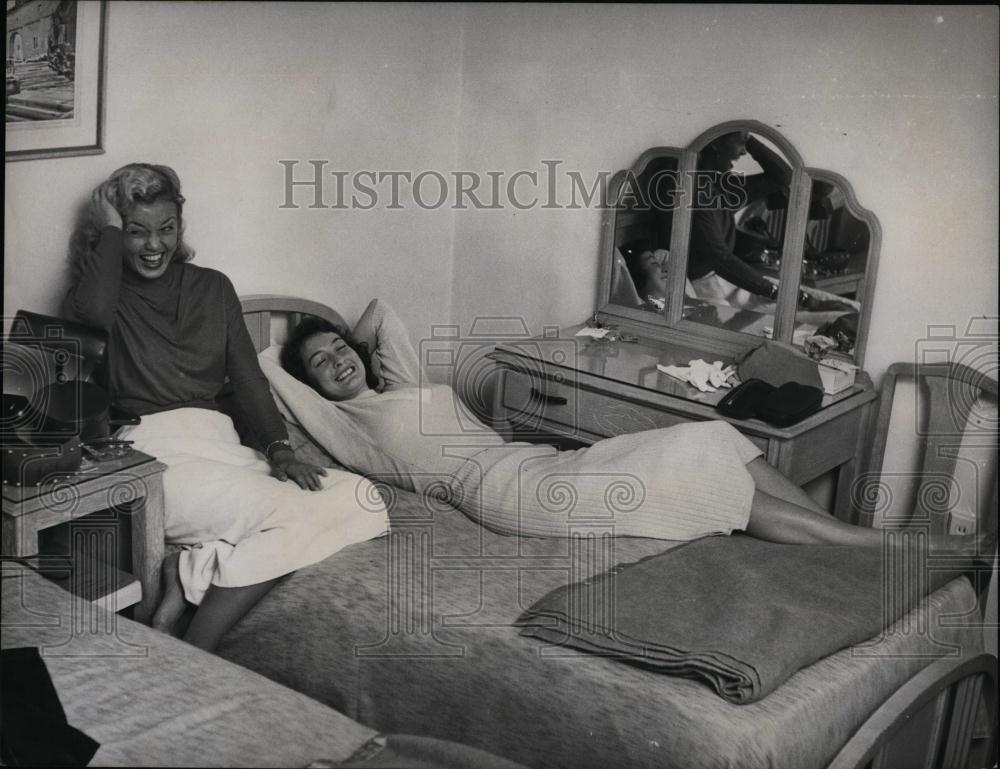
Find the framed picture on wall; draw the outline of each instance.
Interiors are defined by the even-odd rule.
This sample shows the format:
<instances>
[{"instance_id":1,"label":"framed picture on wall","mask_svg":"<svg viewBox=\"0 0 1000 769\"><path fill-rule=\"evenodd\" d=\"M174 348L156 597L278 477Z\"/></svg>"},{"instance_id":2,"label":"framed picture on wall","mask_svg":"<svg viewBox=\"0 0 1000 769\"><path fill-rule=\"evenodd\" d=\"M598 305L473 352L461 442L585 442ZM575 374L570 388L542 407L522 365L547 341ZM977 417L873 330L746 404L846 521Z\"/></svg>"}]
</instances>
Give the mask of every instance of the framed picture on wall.
<instances>
[{"instance_id":1,"label":"framed picture on wall","mask_svg":"<svg viewBox=\"0 0 1000 769\"><path fill-rule=\"evenodd\" d=\"M103 153L106 0L8 0L6 14L5 160L10 161Z\"/></svg>"}]
</instances>

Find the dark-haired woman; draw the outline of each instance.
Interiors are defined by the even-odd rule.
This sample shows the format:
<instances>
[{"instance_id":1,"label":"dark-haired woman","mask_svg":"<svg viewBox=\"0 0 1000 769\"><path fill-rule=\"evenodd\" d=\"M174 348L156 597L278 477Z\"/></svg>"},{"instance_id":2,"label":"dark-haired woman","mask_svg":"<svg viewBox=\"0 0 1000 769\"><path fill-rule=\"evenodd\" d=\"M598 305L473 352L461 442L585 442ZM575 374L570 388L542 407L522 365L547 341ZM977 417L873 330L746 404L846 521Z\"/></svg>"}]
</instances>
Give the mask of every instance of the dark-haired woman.
<instances>
[{"instance_id":1,"label":"dark-haired woman","mask_svg":"<svg viewBox=\"0 0 1000 769\"><path fill-rule=\"evenodd\" d=\"M188 601L198 606L183 638L208 651L283 575L324 558L351 543L378 536L386 530L385 510L373 503L368 482L350 474L325 470L296 460L242 318L240 302L230 281L220 272L190 264L193 254L183 241L183 199L177 175L167 166L132 164L117 170L93 191L90 211L70 243L74 278L63 309L71 319L109 330L106 385L114 401L142 416L140 425L124 428L120 434L167 465L164 482L167 541L184 547L164 562L164 597L153 618L154 627L173 633ZM241 444L231 419L220 411L216 401L225 388L231 388L237 412L255 433L264 456Z\"/></svg>"},{"instance_id":2,"label":"dark-haired woman","mask_svg":"<svg viewBox=\"0 0 1000 769\"><path fill-rule=\"evenodd\" d=\"M263 368L280 403L312 439L348 468L381 482L445 498L475 520L500 533L547 537L569 537L575 524L604 524L614 535L683 540L741 529L758 538L779 542L876 545L882 542L882 531L843 523L821 510L811 498L764 461L759 450L728 423L717 421L694 423L607 438L585 448L567 451L525 443L506 443L499 434L467 412L449 386L422 383L417 356L398 317L377 301L370 306L360 324L373 342L372 354L345 329L316 321L306 321L295 329L279 355L283 369L267 352L262 355ZM972 539L941 538L933 546L975 549ZM369 360L378 366L381 381L376 383Z\"/></svg>"}]
</instances>

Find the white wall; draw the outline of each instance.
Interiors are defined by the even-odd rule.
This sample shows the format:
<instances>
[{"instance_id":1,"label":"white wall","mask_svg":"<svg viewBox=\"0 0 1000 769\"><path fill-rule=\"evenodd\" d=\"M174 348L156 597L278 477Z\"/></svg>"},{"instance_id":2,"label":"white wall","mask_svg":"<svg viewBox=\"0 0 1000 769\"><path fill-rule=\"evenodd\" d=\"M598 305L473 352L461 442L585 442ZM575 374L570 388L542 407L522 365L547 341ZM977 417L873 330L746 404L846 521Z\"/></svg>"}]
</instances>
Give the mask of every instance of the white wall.
<instances>
[{"instance_id":1,"label":"white wall","mask_svg":"<svg viewBox=\"0 0 1000 769\"><path fill-rule=\"evenodd\" d=\"M715 122L746 116L779 126L808 164L837 171L852 181L860 201L881 219L884 236L868 362L876 380L890 361L910 359L928 324L965 326L971 315L997 315L997 9L988 7L830 6L497 6L150 3L109 4L106 155L6 164L4 308L55 311L65 287L62 272L74 211L95 183L124 162L146 160L173 164L186 184L188 234L201 263L227 271L240 292L294 293L325 301L354 316L376 292L396 304L418 340L432 323L468 325L479 314L521 314L535 333L544 325L577 323L594 307L600 214L595 210L422 211L404 197L404 210L284 210L281 159L327 159L332 170L543 170L541 160L558 160L587 177L628 166L646 146L686 143Z\"/></svg>"},{"instance_id":2,"label":"white wall","mask_svg":"<svg viewBox=\"0 0 1000 769\"><path fill-rule=\"evenodd\" d=\"M883 245L866 367L877 379L894 360L911 360L928 324L955 325L962 332L973 315L997 315L997 8L877 6L537 6L478 6L466 12L460 161L467 166L541 170L542 159L560 159L589 178L630 165L647 146L687 144L709 126L732 118L753 118L777 126L800 152L806 164L839 172L852 182L861 204L875 211L883 227ZM595 298L600 215L595 211L539 211L464 211L455 224L454 320L464 324L478 313L522 312L536 333L543 323L577 323L591 311ZM502 264L509 279L484 287L482 277Z\"/></svg>"},{"instance_id":3,"label":"white wall","mask_svg":"<svg viewBox=\"0 0 1000 769\"><path fill-rule=\"evenodd\" d=\"M388 293L414 328L425 327L450 303L452 212L308 210L314 196L306 189L296 193L301 210L281 210L285 180L278 159L303 159L297 175L309 178L308 159L328 159L328 169L449 168L453 163L457 137L462 9L454 6L409 6L228 3L111 3L109 8L106 154L100 156L6 163L4 307L8 315L19 307L55 312L66 285L61 275L75 210L92 188L117 167L136 160L173 165L184 184L187 237L197 251L197 263L226 271L240 293L264 292L298 294L334 305L349 317L358 315L374 292Z\"/></svg>"}]
</instances>

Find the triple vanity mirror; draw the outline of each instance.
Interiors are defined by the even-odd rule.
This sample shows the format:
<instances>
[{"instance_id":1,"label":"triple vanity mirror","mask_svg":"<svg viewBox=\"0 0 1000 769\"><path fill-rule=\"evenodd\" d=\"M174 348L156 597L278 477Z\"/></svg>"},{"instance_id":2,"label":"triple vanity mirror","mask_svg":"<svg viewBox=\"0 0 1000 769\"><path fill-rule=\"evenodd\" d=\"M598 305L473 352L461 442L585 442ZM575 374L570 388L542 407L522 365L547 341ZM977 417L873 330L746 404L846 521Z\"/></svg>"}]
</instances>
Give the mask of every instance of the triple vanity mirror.
<instances>
[{"instance_id":1,"label":"triple vanity mirror","mask_svg":"<svg viewBox=\"0 0 1000 769\"><path fill-rule=\"evenodd\" d=\"M879 223L872 213L860 207L847 180L829 171L805 167L797 151L777 130L760 122L743 120L719 124L700 135L687 148L659 147L645 151L631 168L614 175L602 232L600 315L649 337L673 340L719 354L738 354L769 338L807 349L821 345L824 353L862 367L871 308L880 237Z\"/></svg>"},{"instance_id":2,"label":"triple vanity mirror","mask_svg":"<svg viewBox=\"0 0 1000 769\"><path fill-rule=\"evenodd\" d=\"M657 147L645 151L632 167L613 176L602 223L597 324L617 328L621 334L607 338L592 322L546 334L546 344L501 341L489 356L501 373L493 407L494 423L506 425L516 439L586 445L605 437L698 421L725 419L763 451L766 461L800 486L830 474L836 478L829 507L844 520L854 521L856 476L870 441L868 428L876 394L863 370L850 378L848 363L862 368L872 302L880 236L877 219L858 205L848 181L834 173L805 166L797 150L774 128L756 121L734 121L710 128L685 148ZM728 367L769 338L835 360L815 369L825 392L819 410L789 425L779 426L754 417L740 418L721 414L717 407L730 389L705 386L708 366ZM691 360L709 363L693 376Z\"/></svg>"}]
</instances>

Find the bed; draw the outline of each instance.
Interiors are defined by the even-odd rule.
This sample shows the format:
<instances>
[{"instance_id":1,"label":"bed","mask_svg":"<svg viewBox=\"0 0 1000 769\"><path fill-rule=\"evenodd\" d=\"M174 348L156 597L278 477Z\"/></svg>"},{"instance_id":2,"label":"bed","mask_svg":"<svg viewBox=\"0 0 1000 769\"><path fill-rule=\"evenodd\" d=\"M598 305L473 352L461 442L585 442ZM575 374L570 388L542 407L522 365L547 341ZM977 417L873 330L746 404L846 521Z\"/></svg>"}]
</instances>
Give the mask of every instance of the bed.
<instances>
[{"instance_id":1,"label":"bed","mask_svg":"<svg viewBox=\"0 0 1000 769\"><path fill-rule=\"evenodd\" d=\"M2 642L4 654L17 653L14 664L23 664L23 651L38 650L68 724L99 744L89 763L96 766L303 766L359 766L458 769L517 769L517 765L464 746L418 736L381 734L299 693L126 618L113 615L74 596L19 562L2 562L3 589ZM40 681L32 678L25 701L32 718L38 718ZM38 721L27 720L25 731L41 731L45 751L51 750L56 730L44 732ZM39 749L21 739L18 757L31 766L31 750ZM5 708L19 707L10 681L5 680Z\"/></svg>"},{"instance_id":2,"label":"bed","mask_svg":"<svg viewBox=\"0 0 1000 769\"><path fill-rule=\"evenodd\" d=\"M570 539L531 539L493 534L445 503L387 486L384 491L393 525L389 537L354 545L284 579L223 639L218 654L320 701L376 730L419 734L466 743L533 767L825 767L872 713L937 656L974 653L983 646L974 590L965 578L950 580L873 642L837 652L797 672L775 692L753 704L731 705L699 682L664 675L521 636L514 622L528 607L555 588L664 551L679 544L656 540L581 535ZM246 297L244 314L259 351L281 334L275 318L288 315L291 324L303 313L340 318L325 306L291 297ZM297 451L310 448L297 438Z\"/></svg>"},{"instance_id":3,"label":"bed","mask_svg":"<svg viewBox=\"0 0 1000 769\"><path fill-rule=\"evenodd\" d=\"M344 761L375 735L374 731L304 696L137 623L89 605L19 563L3 563L3 648L39 647L69 723L101 744L91 763L95 765L245 766L304 765L316 760Z\"/></svg>"}]
</instances>

